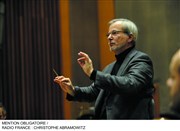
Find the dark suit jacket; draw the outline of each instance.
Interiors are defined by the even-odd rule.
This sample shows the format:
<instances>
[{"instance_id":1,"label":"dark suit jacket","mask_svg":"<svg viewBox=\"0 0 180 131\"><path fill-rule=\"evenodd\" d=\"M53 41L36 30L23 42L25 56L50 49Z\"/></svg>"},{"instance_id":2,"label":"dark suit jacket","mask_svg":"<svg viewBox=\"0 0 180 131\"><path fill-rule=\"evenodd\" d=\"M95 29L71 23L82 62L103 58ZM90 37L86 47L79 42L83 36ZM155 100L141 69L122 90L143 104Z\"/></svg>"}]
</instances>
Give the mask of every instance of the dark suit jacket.
<instances>
[{"instance_id":1,"label":"dark suit jacket","mask_svg":"<svg viewBox=\"0 0 180 131\"><path fill-rule=\"evenodd\" d=\"M75 87L75 97L67 96L67 100L82 101L88 101L90 102L95 101L95 113L96 119L99 119L105 96L105 91L103 90L107 90L110 92L107 99L106 104L106 111L107 119L152 119L152 103L153 83L152 85L153 77L153 66L151 61L147 54L137 51L134 47L128 54L124 60L116 76L110 74L115 63L115 61L109 65L102 71L97 71L96 76L94 83L87 87Z\"/></svg>"}]
</instances>

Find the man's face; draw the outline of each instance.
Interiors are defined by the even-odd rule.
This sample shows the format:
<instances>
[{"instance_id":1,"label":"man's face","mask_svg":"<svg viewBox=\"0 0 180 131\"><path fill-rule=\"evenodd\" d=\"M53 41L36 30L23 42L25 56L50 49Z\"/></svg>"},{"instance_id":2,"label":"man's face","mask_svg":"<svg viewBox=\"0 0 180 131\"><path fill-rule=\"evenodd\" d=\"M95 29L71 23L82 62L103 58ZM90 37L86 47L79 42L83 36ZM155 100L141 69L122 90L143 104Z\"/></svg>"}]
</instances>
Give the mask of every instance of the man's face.
<instances>
[{"instance_id":1,"label":"man's face","mask_svg":"<svg viewBox=\"0 0 180 131\"><path fill-rule=\"evenodd\" d=\"M4 109L0 107L0 119L4 119L3 110Z\"/></svg>"},{"instance_id":2,"label":"man's face","mask_svg":"<svg viewBox=\"0 0 180 131\"><path fill-rule=\"evenodd\" d=\"M167 80L167 84L170 89L170 95L173 97L177 96L175 95L179 93L180 93L180 73L179 73L176 65L175 64L177 63L170 63L172 64L171 67L170 71L171 75L169 79Z\"/></svg>"},{"instance_id":3,"label":"man's face","mask_svg":"<svg viewBox=\"0 0 180 131\"><path fill-rule=\"evenodd\" d=\"M123 32L124 31L120 22L116 22L114 23L109 26L109 30L107 36L108 42L110 49L110 51L113 51L116 55L124 51L127 47L127 43L129 43L133 40L132 39L130 36Z\"/></svg>"}]
</instances>

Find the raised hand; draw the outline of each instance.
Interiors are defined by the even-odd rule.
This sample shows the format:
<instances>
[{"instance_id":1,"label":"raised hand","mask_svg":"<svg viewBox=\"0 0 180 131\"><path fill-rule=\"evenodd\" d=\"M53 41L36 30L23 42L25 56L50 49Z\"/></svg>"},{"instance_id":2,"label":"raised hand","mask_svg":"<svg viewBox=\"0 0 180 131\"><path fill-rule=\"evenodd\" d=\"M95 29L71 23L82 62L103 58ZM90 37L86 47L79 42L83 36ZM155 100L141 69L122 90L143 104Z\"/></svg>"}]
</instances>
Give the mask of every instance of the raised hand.
<instances>
[{"instance_id":1,"label":"raised hand","mask_svg":"<svg viewBox=\"0 0 180 131\"><path fill-rule=\"evenodd\" d=\"M79 52L78 55L81 57L77 59L78 62L81 67L87 76L88 74L89 78L93 70L93 66L92 61L87 54L83 52Z\"/></svg>"}]
</instances>

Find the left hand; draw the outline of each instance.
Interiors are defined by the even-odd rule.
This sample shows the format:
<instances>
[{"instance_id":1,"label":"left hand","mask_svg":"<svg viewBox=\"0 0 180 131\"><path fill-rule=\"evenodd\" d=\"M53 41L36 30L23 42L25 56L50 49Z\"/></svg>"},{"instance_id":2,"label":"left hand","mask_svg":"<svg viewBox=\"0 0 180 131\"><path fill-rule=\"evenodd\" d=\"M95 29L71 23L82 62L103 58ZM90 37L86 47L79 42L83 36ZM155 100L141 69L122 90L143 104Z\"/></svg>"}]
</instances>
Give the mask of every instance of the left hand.
<instances>
[{"instance_id":1,"label":"left hand","mask_svg":"<svg viewBox=\"0 0 180 131\"><path fill-rule=\"evenodd\" d=\"M60 87L64 92L69 94L73 96L75 95L75 90L74 92L75 89L73 85L72 84L72 83L70 79L63 76L57 76L56 78L55 76L54 83L55 81L58 85L59 84Z\"/></svg>"},{"instance_id":2,"label":"left hand","mask_svg":"<svg viewBox=\"0 0 180 131\"><path fill-rule=\"evenodd\" d=\"M78 62L81 67L87 76L88 74L89 78L94 69L93 68L92 60L91 60L87 54L83 52L79 52L78 55L81 57L77 59Z\"/></svg>"}]
</instances>

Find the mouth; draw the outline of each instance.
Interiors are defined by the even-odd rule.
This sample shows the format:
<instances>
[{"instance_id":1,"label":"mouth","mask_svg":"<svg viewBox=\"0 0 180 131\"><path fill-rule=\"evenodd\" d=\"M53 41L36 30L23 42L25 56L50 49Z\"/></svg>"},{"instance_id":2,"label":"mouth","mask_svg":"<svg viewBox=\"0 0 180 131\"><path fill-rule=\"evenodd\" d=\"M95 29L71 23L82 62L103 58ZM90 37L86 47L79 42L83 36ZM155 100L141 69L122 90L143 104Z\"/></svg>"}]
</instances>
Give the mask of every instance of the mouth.
<instances>
[{"instance_id":1,"label":"mouth","mask_svg":"<svg viewBox=\"0 0 180 131\"><path fill-rule=\"evenodd\" d=\"M109 46L111 47L115 45L116 44L112 42L108 44L110 45Z\"/></svg>"}]
</instances>

